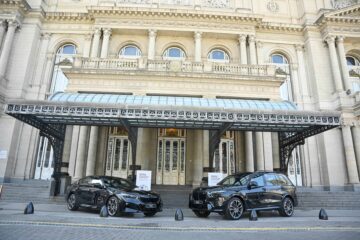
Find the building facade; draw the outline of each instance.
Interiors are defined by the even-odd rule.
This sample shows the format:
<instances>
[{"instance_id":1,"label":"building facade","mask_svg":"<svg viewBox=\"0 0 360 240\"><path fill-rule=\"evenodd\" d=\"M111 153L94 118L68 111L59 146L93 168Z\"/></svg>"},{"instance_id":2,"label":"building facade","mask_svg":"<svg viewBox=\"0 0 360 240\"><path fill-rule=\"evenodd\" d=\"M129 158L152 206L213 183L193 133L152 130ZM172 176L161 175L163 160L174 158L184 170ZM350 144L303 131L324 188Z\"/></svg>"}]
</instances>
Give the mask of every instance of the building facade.
<instances>
[{"instance_id":1,"label":"building facade","mask_svg":"<svg viewBox=\"0 0 360 240\"><path fill-rule=\"evenodd\" d=\"M195 102L201 99L247 100L276 102L287 101L294 102L300 111L341 111L342 126L307 139L305 144L294 149L289 160L287 173L293 182L298 186L356 189L359 183L360 161L360 2L356 0L131 0L28 0L0 1L0 107L4 107L6 102L14 99L33 100L53 99L63 92L83 97L89 102L100 103L108 95L128 96L140 105L142 97L176 97ZM153 184L197 186L210 170L230 174L235 172L280 169L278 134L271 132L225 131L212 158L209 153L209 131L199 129L146 127L137 129L137 145L134 152L130 143L128 130L119 126L89 126L85 125L67 125L63 156L68 161L68 174L75 180L87 175L107 175L128 177L134 168L152 171ZM54 154L50 143L38 130L1 112L0 117L0 181L14 181L28 179L49 179L53 171ZM136 165L131 162L132 154L136 154Z\"/></svg>"}]
</instances>

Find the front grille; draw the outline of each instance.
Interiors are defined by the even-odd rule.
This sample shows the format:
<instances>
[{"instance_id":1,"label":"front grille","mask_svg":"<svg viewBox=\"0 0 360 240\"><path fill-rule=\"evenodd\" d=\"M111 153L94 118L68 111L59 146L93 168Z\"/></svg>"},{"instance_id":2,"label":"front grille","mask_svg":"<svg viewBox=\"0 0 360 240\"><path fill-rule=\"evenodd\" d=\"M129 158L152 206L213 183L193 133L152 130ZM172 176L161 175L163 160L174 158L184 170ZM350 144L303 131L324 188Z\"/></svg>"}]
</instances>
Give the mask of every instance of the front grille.
<instances>
[{"instance_id":1,"label":"front grille","mask_svg":"<svg viewBox=\"0 0 360 240\"><path fill-rule=\"evenodd\" d=\"M200 200L205 201L207 196L206 192L199 191L195 191L194 193L193 191L193 199L196 200Z\"/></svg>"},{"instance_id":2,"label":"front grille","mask_svg":"<svg viewBox=\"0 0 360 240\"><path fill-rule=\"evenodd\" d=\"M140 197L140 201L144 202L145 203L155 203L159 200L158 199L157 197Z\"/></svg>"}]
</instances>

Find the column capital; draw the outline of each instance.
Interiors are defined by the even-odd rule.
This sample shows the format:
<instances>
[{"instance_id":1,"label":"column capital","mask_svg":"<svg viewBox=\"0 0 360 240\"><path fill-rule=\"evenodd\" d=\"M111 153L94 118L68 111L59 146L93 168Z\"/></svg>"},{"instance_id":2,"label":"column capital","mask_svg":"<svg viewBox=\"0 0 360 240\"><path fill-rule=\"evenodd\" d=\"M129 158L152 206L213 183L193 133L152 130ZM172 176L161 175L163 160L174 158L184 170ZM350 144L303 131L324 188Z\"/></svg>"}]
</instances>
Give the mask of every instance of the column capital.
<instances>
[{"instance_id":1,"label":"column capital","mask_svg":"<svg viewBox=\"0 0 360 240\"><path fill-rule=\"evenodd\" d=\"M17 29L15 28L20 27L20 23L18 21L14 20L7 20L8 24L8 28L14 28Z\"/></svg>"},{"instance_id":2,"label":"column capital","mask_svg":"<svg viewBox=\"0 0 360 240\"><path fill-rule=\"evenodd\" d=\"M337 36L336 40L338 44L339 43L343 43L345 39L345 37L343 36Z\"/></svg>"},{"instance_id":3,"label":"column capital","mask_svg":"<svg viewBox=\"0 0 360 240\"><path fill-rule=\"evenodd\" d=\"M41 32L41 36L40 39L43 40L50 40L50 39L52 35L51 33L43 32L42 34Z\"/></svg>"},{"instance_id":4,"label":"column capital","mask_svg":"<svg viewBox=\"0 0 360 240\"><path fill-rule=\"evenodd\" d=\"M201 39L202 35L202 33L203 32L198 31L194 32L194 38L197 39Z\"/></svg>"},{"instance_id":5,"label":"column capital","mask_svg":"<svg viewBox=\"0 0 360 240\"><path fill-rule=\"evenodd\" d=\"M249 35L249 42L255 42L256 38L255 39L255 35Z\"/></svg>"},{"instance_id":6,"label":"column capital","mask_svg":"<svg viewBox=\"0 0 360 240\"><path fill-rule=\"evenodd\" d=\"M3 19L0 19L0 27L5 27L7 21Z\"/></svg>"},{"instance_id":7,"label":"column capital","mask_svg":"<svg viewBox=\"0 0 360 240\"><path fill-rule=\"evenodd\" d=\"M325 41L329 44L327 45L334 44L335 40L335 36L329 36L325 38Z\"/></svg>"},{"instance_id":8,"label":"column capital","mask_svg":"<svg viewBox=\"0 0 360 240\"><path fill-rule=\"evenodd\" d=\"M295 50L299 52L305 51L304 50L304 45L300 44L296 44L295 46Z\"/></svg>"},{"instance_id":9,"label":"column capital","mask_svg":"<svg viewBox=\"0 0 360 240\"><path fill-rule=\"evenodd\" d=\"M149 29L148 32L149 32L149 36L152 37L156 37L157 33L157 30L153 29Z\"/></svg>"},{"instance_id":10,"label":"column capital","mask_svg":"<svg viewBox=\"0 0 360 240\"><path fill-rule=\"evenodd\" d=\"M94 33L94 35L101 35L101 29L99 28L95 28Z\"/></svg>"},{"instance_id":11,"label":"column capital","mask_svg":"<svg viewBox=\"0 0 360 240\"><path fill-rule=\"evenodd\" d=\"M103 33L105 37L109 37L111 35L112 31L110 28L105 28L104 30L103 28Z\"/></svg>"},{"instance_id":12,"label":"column capital","mask_svg":"<svg viewBox=\"0 0 360 240\"><path fill-rule=\"evenodd\" d=\"M247 35L245 34L239 34L238 40L240 41L238 42L246 42Z\"/></svg>"}]
</instances>

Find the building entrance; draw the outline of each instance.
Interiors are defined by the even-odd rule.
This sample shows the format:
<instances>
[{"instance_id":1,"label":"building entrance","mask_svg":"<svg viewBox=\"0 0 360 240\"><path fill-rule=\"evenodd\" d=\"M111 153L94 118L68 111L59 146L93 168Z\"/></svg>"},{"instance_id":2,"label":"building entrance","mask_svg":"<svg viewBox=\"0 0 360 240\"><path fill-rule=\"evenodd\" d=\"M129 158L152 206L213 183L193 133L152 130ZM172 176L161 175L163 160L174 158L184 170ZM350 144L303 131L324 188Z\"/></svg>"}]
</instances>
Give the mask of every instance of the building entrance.
<instances>
[{"instance_id":1,"label":"building entrance","mask_svg":"<svg viewBox=\"0 0 360 240\"><path fill-rule=\"evenodd\" d=\"M157 184L172 185L184 185L185 183L186 142L185 134L185 130L169 129L160 129L159 132L158 144L157 153L157 163L156 182Z\"/></svg>"},{"instance_id":2,"label":"building entrance","mask_svg":"<svg viewBox=\"0 0 360 240\"><path fill-rule=\"evenodd\" d=\"M106 166L105 175L110 176L125 178L127 178L129 174L129 163L131 147L125 130L116 127L114 128L110 128L110 133L108 141Z\"/></svg>"},{"instance_id":3,"label":"building entrance","mask_svg":"<svg viewBox=\"0 0 360 240\"><path fill-rule=\"evenodd\" d=\"M214 156L213 167L215 172L220 172L224 174L229 175L235 173L235 165L234 144L234 139L233 137L234 133L229 131L224 134L224 135L221 139L219 145L214 154Z\"/></svg>"},{"instance_id":4,"label":"building entrance","mask_svg":"<svg viewBox=\"0 0 360 240\"><path fill-rule=\"evenodd\" d=\"M54 169L54 166L53 149L47 138L43 137L40 137L40 138L37 155L37 159L34 178L35 179L49 180L50 179Z\"/></svg>"}]
</instances>

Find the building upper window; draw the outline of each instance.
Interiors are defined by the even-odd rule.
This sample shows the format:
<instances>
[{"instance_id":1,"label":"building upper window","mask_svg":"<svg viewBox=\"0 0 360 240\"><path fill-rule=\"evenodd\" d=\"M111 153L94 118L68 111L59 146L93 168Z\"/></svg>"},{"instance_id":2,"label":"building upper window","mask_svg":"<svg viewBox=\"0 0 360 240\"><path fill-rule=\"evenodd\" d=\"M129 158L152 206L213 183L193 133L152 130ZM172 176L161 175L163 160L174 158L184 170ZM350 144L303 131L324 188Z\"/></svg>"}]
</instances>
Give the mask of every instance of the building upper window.
<instances>
[{"instance_id":1,"label":"building upper window","mask_svg":"<svg viewBox=\"0 0 360 240\"><path fill-rule=\"evenodd\" d=\"M272 63L279 64L288 64L288 62L286 58L282 55L278 54L274 54L272 56L271 55Z\"/></svg>"},{"instance_id":2,"label":"building upper window","mask_svg":"<svg viewBox=\"0 0 360 240\"><path fill-rule=\"evenodd\" d=\"M66 87L67 87L68 81L67 77L63 73L62 69L71 67L74 60L74 58L76 54L76 46L73 44L66 44L62 46L57 50L57 51L54 63L53 74L51 83L49 91L51 94L57 92L61 91L65 91Z\"/></svg>"},{"instance_id":3,"label":"building upper window","mask_svg":"<svg viewBox=\"0 0 360 240\"><path fill-rule=\"evenodd\" d=\"M125 58L139 58L142 54L140 49L134 45L127 45L120 50L119 55L120 57Z\"/></svg>"},{"instance_id":4,"label":"building upper window","mask_svg":"<svg viewBox=\"0 0 360 240\"><path fill-rule=\"evenodd\" d=\"M346 57L347 63L347 65L350 66L360 66L360 63L358 59L352 56L348 56Z\"/></svg>"},{"instance_id":5,"label":"building upper window","mask_svg":"<svg viewBox=\"0 0 360 240\"><path fill-rule=\"evenodd\" d=\"M164 53L163 56L164 59L170 59L168 60L175 59L182 60L186 58L186 54L185 53L181 48L175 47L169 47L171 48L167 48Z\"/></svg>"},{"instance_id":6,"label":"building upper window","mask_svg":"<svg viewBox=\"0 0 360 240\"><path fill-rule=\"evenodd\" d=\"M277 71L279 71L287 75L287 76L284 82L280 87L280 94L282 99L292 101L293 99L293 95L291 83L290 72L289 61L284 55L277 53L270 55L271 61L275 66L276 64Z\"/></svg>"},{"instance_id":7,"label":"building upper window","mask_svg":"<svg viewBox=\"0 0 360 240\"><path fill-rule=\"evenodd\" d=\"M220 49L213 49L208 55L208 60L222 62L229 62L229 58L230 60L228 53L227 53L224 51Z\"/></svg>"}]
</instances>

